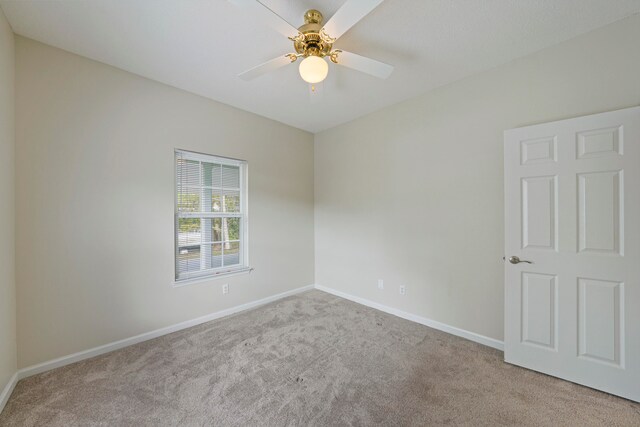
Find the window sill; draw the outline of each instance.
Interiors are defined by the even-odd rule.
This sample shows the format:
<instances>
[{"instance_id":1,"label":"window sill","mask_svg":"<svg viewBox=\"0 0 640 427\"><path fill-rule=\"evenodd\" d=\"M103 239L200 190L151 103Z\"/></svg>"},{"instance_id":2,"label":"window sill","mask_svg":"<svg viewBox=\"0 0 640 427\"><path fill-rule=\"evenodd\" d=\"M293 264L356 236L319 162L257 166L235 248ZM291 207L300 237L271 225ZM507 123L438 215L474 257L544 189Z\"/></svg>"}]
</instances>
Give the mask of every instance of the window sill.
<instances>
[{"instance_id":1,"label":"window sill","mask_svg":"<svg viewBox=\"0 0 640 427\"><path fill-rule=\"evenodd\" d=\"M227 277L245 274L249 273L254 269L250 267L245 268L222 272L215 274L185 279L177 280L173 280L172 287L176 288L198 283L210 281L218 279L223 277Z\"/></svg>"}]
</instances>

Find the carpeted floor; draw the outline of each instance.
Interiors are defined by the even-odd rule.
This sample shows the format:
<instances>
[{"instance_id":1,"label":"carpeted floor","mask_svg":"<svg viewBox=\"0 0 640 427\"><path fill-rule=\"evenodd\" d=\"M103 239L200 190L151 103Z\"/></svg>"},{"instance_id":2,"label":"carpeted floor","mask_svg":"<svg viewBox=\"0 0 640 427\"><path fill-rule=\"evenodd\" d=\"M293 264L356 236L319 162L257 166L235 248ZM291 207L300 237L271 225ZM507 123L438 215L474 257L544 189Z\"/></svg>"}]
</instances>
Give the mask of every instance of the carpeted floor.
<instances>
[{"instance_id":1,"label":"carpeted floor","mask_svg":"<svg viewBox=\"0 0 640 427\"><path fill-rule=\"evenodd\" d=\"M596 391L503 363L499 351L317 291L310 291L246 312L195 327L32 377L20 381L0 418L1 426L76 426L117 425L137 426L194 425L238 426L335 425L560 425L640 425L640 405Z\"/></svg>"}]
</instances>

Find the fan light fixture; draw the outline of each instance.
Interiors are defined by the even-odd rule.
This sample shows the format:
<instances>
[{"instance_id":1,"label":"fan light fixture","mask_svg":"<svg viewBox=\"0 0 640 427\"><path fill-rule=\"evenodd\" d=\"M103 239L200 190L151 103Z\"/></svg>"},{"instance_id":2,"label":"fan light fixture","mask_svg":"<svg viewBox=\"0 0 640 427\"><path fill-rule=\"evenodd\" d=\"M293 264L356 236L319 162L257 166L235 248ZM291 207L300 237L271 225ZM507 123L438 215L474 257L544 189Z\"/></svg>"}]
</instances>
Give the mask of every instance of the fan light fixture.
<instances>
[{"instance_id":1,"label":"fan light fixture","mask_svg":"<svg viewBox=\"0 0 640 427\"><path fill-rule=\"evenodd\" d=\"M299 66L299 72L302 79L311 84L319 83L327 77L329 68L327 62L323 59L317 56L309 56L302 60Z\"/></svg>"},{"instance_id":2,"label":"fan light fixture","mask_svg":"<svg viewBox=\"0 0 640 427\"><path fill-rule=\"evenodd\" d=\"M275 58L241 73L238 77L248 81L297 61L299 62L299 73L302 79L310 85L311 91L315 92L315 85L325 80L329 71L329 62L369 74L376 77L384 79L388 77L393 70L392 66L372 59L338 49L332 48L337 39L381 3L384 0L346 0L325 25L322 13L314 9L307 10L304 16L304 24L296 28L281 18L259 0L229 0L230 2L242 7L257 18L262 20L293 42L293 51Z\"/></svg>"}]
</instances>

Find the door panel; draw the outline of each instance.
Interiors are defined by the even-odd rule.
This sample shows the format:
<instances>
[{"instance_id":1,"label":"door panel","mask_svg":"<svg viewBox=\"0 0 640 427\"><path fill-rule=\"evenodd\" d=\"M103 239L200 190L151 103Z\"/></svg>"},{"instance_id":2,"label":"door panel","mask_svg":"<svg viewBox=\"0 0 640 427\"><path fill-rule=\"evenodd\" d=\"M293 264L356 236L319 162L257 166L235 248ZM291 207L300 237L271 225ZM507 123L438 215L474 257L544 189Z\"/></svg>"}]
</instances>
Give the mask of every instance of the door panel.
<instances>
[{"instance_id":1,"label":"door panel","mask_svg":"<svg viewBox=\"0 0 640 427\"><path fill-rule=\"evenodd\" d=\"M556 237L557 219L556 205L557 181L555 176L543 176L541 177L528 177L522 179L522 213L523 217L522 234L523 248L531 248L555 250L557 241Z\"/></svg>"},{"instance_id":2,"label":"door panel","mask_svg":"<svg viewBox=\"0 0 640 427\"><path fill-rule=\"evenodd\" d=\"M624 305L623 284L618 282L578 278L578 298L579 326L578 336L579 344L579 357L607 363L619 367L623 367L622 358L624 351L620 330L623 324L621 309Z\"/></svg>"},{"instance_id":3,"label":"door panel","mask_svg":"<svg viewBox=\"0 0 640 427\"><path fill-rule=\"evenodd\" d=\"M522 342L556 350L556 305L557 297L556 276L536 273L522 272Z\"/></svg>"},{"instance_id":4,"label":"door panel","mask_svg":"<svg viewBox=\"0 0 640 427\"><path fill-rule=\"evenodd\" d=\"M545 137L547 138L542 138L525 141L521 141L521 164L524 165L555 162L557 160L556 139L555 137Z\"/></svg>"},{"instance_id":5,"label":"door panel","mask_svg":"<svg viewBox=\"0 0 640 427\"><path fill-rule=\"evenodd\" d=\"M640 106L622 110L505 131L505 246L507 259L514 255L533 264L505 262L505 361L638 401L640 394Z\"/></svg>"},{"instance_id":6,"label":"door panel","mask_svg":"<svg viewBox=\"0 0 640 427\"><path fill-rule=\"evenodd\" d=\"M582 159L612 155L622 155L622 144L620 138L620 133L621 127L614 127L612 128L587 131L578 133L577 144L578 142L577 158Z\"/></svg>"},{"instance_id":7,"label":"door panel","mask_svg":"<svg viewBox=\"0 0 640 427\"><path fill-rule=\"evenodd\" d=\"M621 205L622 201L622 171L603 171L605 172L586 173L578 174L578 208L579 252L598 252L604 254L618 255L622 253L620 242L622 233Z\"/></svg>"}]
</instances>

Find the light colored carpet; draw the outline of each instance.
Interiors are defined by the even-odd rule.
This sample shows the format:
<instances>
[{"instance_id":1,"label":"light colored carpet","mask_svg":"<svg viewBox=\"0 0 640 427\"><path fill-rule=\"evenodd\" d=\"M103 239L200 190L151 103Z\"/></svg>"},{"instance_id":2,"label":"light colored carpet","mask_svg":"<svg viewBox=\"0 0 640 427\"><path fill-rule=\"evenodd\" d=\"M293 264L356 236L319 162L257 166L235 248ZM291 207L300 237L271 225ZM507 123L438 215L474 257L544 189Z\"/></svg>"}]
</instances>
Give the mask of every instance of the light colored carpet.
<instances>
[{"instance_id":1,"label":"light colored carpet","mask_svg":"<svg viewBox=\"0 0 640 427\"><path fill-rule=\"evenodd\" d=\"M94 426L101 425L166 426L235 425L239 426L334 425L577 425L640 425L640 405L635 403L504 363L500 352L318 291L310 291L250 311L215 321L22 380L17 386L0 418L1 426Z\"/></svg>"}]
</instances>

